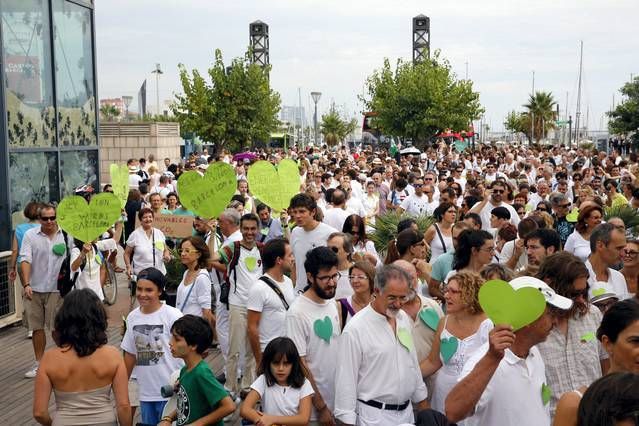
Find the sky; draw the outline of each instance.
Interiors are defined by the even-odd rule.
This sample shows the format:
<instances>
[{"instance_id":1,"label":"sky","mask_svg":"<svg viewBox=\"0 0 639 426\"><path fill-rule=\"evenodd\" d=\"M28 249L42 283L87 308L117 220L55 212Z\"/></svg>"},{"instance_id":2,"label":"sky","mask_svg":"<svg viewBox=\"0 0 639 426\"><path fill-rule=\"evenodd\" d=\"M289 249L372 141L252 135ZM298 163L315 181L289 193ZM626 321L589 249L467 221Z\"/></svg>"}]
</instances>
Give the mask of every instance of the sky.
<instances>
[{"instance_id":1,"label":"sky","mask_svg":"<svg viewBox=\"0 0 639 426\"><path fill-rule=\"evenodd\" d=\"M502 129L505 116L511 110L522 110L532 90L534 71L535 91L551 91L564 115L567 106L574 119L577 96L580 40L584 43L581 108L583 121L588 113L588 129L606 128L605 112L622 99L618 89L639 71L639 37L636 33L636 18L639 14L639 0L451 0L447 1L375 0L106 0L95 3L98 93L100 98L134 96L132 111L137 110L137 92L143 80L147 79L147 104L155 111L156 95L155 64L159 62L164 73L159 80L160 103L181 91L177 64L205 71L212 63L215 49L220 48L226 62L245 53L249 42L249 23L260 20L269 25L272 88L280 93L283 105L297 105L299 87L302 106L312 113L311 90L323 93L318 105L318 116L333 104L347 115L361 118L362 105L357 96L362 94L366 78L382 66L385 57L393 63L398 59L412 60L412 18L420 14L431 17L431 49L439 49L460 79L466 78L466 67L485 111L485 121L494 132Z\"/></svg>"}]
</instances>

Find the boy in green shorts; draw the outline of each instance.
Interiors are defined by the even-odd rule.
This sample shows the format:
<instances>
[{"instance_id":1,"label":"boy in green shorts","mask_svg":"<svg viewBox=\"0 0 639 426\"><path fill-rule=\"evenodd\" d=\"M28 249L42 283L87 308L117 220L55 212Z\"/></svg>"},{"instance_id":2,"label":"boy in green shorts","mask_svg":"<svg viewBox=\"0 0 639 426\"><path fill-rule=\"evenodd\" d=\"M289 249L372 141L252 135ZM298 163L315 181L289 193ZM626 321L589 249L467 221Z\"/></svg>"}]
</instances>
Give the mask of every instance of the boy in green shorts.
<instances>
[{"instance_id":1,"label":"boy in green shorts","mask_svg":"<svg viewBox=\"0 0 639 426\"><path fill-rule=\"evenodd\" d=\"M203 359L203 353L209 347L213 337L211 327L203 318L192 315L185 315L174 322L171 331L170 349L173 357L183 359L186 365L181 369L177 388L177 409L161 419L160 425L167 426L176 421L178 426L187 425L212 425L223 426L223 418L235 411L235 404L221 384L216 379L208 364Z\"/></svg>"}]
</instances>

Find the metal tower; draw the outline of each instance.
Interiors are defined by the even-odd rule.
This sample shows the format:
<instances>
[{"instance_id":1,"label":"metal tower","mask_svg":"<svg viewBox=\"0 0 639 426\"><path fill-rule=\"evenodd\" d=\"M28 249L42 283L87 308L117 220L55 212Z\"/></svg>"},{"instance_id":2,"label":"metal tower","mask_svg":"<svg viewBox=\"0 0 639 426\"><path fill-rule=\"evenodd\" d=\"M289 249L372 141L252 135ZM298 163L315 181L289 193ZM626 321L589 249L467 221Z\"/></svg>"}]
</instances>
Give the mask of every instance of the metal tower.
<instances>
[{"instance_id":1,"label":"metal tower","mask_svg":"<svg viewBox=\"0 0 639 426\"><path fill-rule=\"evenodd\" d=\"M416 63L424 60L430 58L430 18L422 14L421 14L413 18L413 62Z\"/></svg>"},{"instance_id":2,"label":"metal tower","mask_svg":"<svg viewBox=\"0 0 639 426\"><path fill-rule=\"evenodd\" d=\"M251 58L252 63L254 63L263 67L269 65L269 44L268 25L260 20L250 23L249 28L250 36Z\"/></svg>"}]
</instances>

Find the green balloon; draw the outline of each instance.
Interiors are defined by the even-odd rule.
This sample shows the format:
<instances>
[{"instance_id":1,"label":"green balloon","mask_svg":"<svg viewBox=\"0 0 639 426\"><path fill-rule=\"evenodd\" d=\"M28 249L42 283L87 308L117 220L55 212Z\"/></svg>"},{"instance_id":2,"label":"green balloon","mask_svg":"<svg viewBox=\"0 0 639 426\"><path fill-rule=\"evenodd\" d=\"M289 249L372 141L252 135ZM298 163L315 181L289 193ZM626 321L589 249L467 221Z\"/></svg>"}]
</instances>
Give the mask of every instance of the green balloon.
<instances>
[{"instance_id":1,"label":"green balloon","mask_svg":"<svg viewBox=\"0 0 639 426\"><path fill-rule=\"evenodd\" d=\"M121 212L121 206L119 198L111 193L100 193L92 197L89 205L84 198L79 196L73 196L65 197L60 203L57 209L57 222L62 229L72 236L83 242L90 242L95 240L112 226L119 219Z\"/></svg>"},{"instance_id":2,"label":"green balloon","mask_svg":"<svg viewBox=\"0 0 639 426\"><path fill-rule=\"evenodd\" d=\"M292 197L300 192L300 178L298 166L293 160L285 159L278 164L277 169L269 162L262 160L251 165L248 171L248 180L250 187L251 193L262 202L278 212L288 208Z\"/></svg>"},{"instance_id":3,"label":"green balloon","mask_svg":"<svg viewBox=\"0 0 639 426\"><path fill-rule=\"evenodd\" d=\"M128 198L129 188L129 173L128 166L125 164L119 165L114 163L110 165L110 170L111 184L113 188L113 192L120 200L121 207L124 208L126 204Z\"/></svg>"},{"instance_id":4,"label":"green balloon","mask_svg":"<svg viewBox=\"0 0 639 426\"><path fill-rule=\"evenodd\" d=\"M182 174L178 179L177 188L181 204L201 217L209 219L217 217L226 207L236 190L237 184L237 179L233 167L226 163L222 162L215 162L209 166L204 176L195 171L189 171Z\"/></svg>"},{"instance_id":5,"label":"green balloon","mask_svg":"<svg viewBox=\"0 0 639 426\"><path fill-rule=\"evenodd\" d=\"M502 324L507 324L512 325L514 332L538 319L544 313L546 306L546 300L542 294L538 289L530 287L521 288L515 291L507 282L499 280L491 280L482 285L479 292L479 301L480 305L486 314L492 321L495 325Z\"/></svg>"}]
</instances>

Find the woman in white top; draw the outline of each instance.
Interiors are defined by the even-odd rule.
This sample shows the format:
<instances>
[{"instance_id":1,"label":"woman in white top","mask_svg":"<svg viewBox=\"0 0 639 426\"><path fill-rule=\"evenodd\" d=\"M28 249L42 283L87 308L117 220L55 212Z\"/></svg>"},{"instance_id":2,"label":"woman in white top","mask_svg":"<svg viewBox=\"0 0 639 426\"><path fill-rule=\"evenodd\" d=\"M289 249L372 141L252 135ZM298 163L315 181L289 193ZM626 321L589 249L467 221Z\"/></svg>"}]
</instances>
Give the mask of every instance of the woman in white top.
<instances>
[{"instance_id":1,"label":"woman in white top","mask_svg":"<svg viewBox=\"0 0 639 426\"><path fill-rule=\"evenodd\" d=\"M365 220L367 228L375 224L375 219L379 212L379 194L376 189L374 181L369 181L366 185L366 193L363 199L363 203L366 214Z\"/></svg>"},{"instance_id":2,"label":"woman in white top","mask_svg":"<svg viewBox=\"0 0 639 426\"><path fill-rule=\"evenodd\" d=\"M353 247L353 260L365 260L370 262L374 266L381 266L381 262L373 242L367 238L366 229L364 220L359 216L354 214L347 217L342 228L342 232L351 236L351 240Z\"/></svg>"},{"instance_id":3,"label":"woman in white top","mask_svg":"<svg viewBox=\"0 0 639 426\"><path fill-rule=\"evenodd\" d=\"M190 314L202 317L213 325L214 319L211 309L211 279L208 271L206 268L210 259L210 252L208 247L204 241L199 237L192 236L182 240L179 246L180 258L182 263L187 269L184 274L183 278L177 289L176 302L176 307L184 314Z\"/></svg>"},{"instance_id":4,"label":"woman in white top","mask_svg":"<svg viewBox=\"0 0 639 426\"><path fill-rule=\"evenodd\" d=\"M72 274L78 273L75 285L76 289L88 288L92 290L98 297L101 301L104 300L104 294L102 289L103 275L106 271L104 263L105 260L101 252L113 250L117 250L116 242L112 239L100 240L93 243L83 243L76 239L74 242L74 246L71 251L71 268Z\"/></svg>"},{"instance_id":5,"label":"woman in white top","mask_svg":"<svg viewBox=\"0 0 639 426\"><path fill-rule=\"evenodd\" d=\"M252 196L250 195L248 181L242 179L237 182L237 192L235 192L245 198L244 209L244 214L251 213L256 213L256 207L255 202Z\"/></svg>"},{"instance_id":6,"label":"woman in white top","mask_svg":"<svg viewBox=\"0 0 639 426\"><path fill-rule=\"evenodd\" d=\"M594 228L602 222L603 214L603 209L598 205L590 202L585 206L581 205L575 229L571 235L569 235L564 247L564 250L576 256L580 259L585 262L591 253L590 244L590 237Z\"/></svg>"},{"instance_id":7,"label":"woman in white top","mask_svg":"<svg viewBox=\"0 0 639 426\"><path fill-rule=\"evenodd\" d=\"M443 202L434 211L434 215L436 222L427 229L424 236L424 240L430 245L431 251L431 255L429 263L432 264L440 256L453 249L452 231L452 227L456 220L457 214L457 207L451 203Z\"/></svg>"},{"instance_id":8,"label":"woman in white top","mask_svg":"<svg viewBox=\"0 0 639 426\"><path fill-rule=\"evenodd\" d=\"M147 268L154 267L166 275L166 270L164 262L171 260L171 255L165 243L165 236L159 229L153 228L154 214L152 210L148 208L143 208L138 212L138 216L141 226L134 230L128 238L124 254L124 258L127 274L129 278Z\"/></svg>"},{"instance_id":9,"label":"woman in white top","mask_svg":"<svg viewBox=\"0 0 639 426\"><path fill-rule=\"evenodd\" d=\"M488 341L488 335L493 326L480 307L478 299L479 290L484 281L478 274L470 272L461 272L450 278L444 292L446 303L446 310L447 314L439 323L429 356L420 363L421 370L424 377L428 377L435 373L432 384L432 393L431 406L434 410L445 412L444 402L449 392L457 382L465 362L479 348Z\"/></svg>"}]
</instances>

